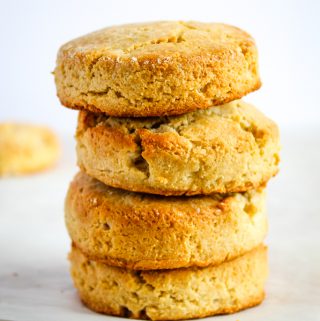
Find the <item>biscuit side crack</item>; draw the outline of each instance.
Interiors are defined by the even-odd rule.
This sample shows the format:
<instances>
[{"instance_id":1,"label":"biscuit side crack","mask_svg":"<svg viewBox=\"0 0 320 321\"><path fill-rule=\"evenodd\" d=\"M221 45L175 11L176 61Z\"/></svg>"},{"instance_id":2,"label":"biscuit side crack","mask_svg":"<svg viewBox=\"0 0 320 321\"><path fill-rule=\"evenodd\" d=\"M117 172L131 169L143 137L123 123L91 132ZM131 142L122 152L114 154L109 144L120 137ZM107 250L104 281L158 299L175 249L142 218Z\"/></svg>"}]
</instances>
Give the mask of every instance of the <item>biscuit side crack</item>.
<instances>
[{"instance_id":1,"label":"biscuit side crack","mask_svg":"<svg viewBox=\"0 0 320 321\"><path fill-rule=\"evenodd\" d=\"M143 150L142 141L140 136L138 132L135 132L135 141L137 148L137 155L132 161L133 166L146 175L146 178L149 178L150 175L149 164L145 158L143 156Z\"/></svg>"}]
</instances>

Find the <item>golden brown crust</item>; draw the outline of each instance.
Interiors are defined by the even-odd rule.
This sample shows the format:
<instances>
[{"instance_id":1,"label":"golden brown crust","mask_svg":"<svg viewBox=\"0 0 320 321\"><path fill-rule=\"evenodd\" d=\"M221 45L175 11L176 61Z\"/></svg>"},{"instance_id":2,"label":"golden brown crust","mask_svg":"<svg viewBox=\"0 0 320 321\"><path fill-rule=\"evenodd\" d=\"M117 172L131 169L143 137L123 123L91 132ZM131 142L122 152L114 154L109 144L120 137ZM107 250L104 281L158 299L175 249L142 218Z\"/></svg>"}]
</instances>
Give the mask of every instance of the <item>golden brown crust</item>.
<instances>
[{"instance_id":1,"label":"golden brown crust","mask_svg":"<svg viewBox=\"0 0 320 321\"><path fill-rule=\"evenodd\" d=\"M126 116L130 117L176 115L225 103L238 99L261 86L258 71L257 50L253 39L245 32L235 27L223 24L191 22L165 22L160 22L126 25L107 28L71 41L60 48L55 71L55 78L58 95L62 104L68 107L106 113L113 116Z\"/></svg>"},{"instance_id":2,"label":"golden brown crust","mask_svg":"<svg viewBox=\"0 0 320 321\"><path fill-rule=\"evenodd\" d=\"M213 107L209 109L190 113L180 116L145 118L115 118L83 111L79 114L77 134L77 145L78 163L81 169L106 184L115 187L133 191L165 195L188 195L235 192L241 192L256 188L266 183L278 171L279 153L279 134L277 125L252 106L242 101L235 101L225 105Z\"/></svg>"},{"instance_id":3,"label":"golden brown crust","mask_svg":"<svg viewBox=\"0 0 320 321\"><path fill-rule=\"evenodd\" d=\"M188 197L164 197L127 192L109 187L80 172L71 183L67 196L65 206L66 224L72 240L87 256L94 260L102 261L110 265L124 267L138 270L147 269L164 269L219 264L226 260L234 258L252 249L262 242L267 232L267 218L265 212L265 198L263 190L253 191L243 194Z\"/></svg>"},{"instance_id":4,"label":"golden brown crust","mask_svg":"<svg viewBox=\"0 0 320 321\"><path fill-rule=\"evenodd\" d=\"M60 150L58 140L55 134L49 129L43 126L8 122L8 123L0 123L0 176L13 175L18 175L37 172L53 166L56 162L60 153Z\"/></svg>"},{"instance_id":5,"label":"golden brown crust","mask_svg":"<svg viewBox=\"0 0 320 321\"><path fill-rule=\"evenodd\" d=\"M268 273L267 260L267 250L264 246L260 246L254 250L236 259L217 266L212 266L204 268L194 268L159 271L136 271L113 267L88 259L74 246L70 255L72 278L83 302L90 308L98 312L132 318L159 320L173 320L197 318L218 314L232 313L260 303L264 297L264 285Z\"/></svg>"},{"instance_id":6,"label":"golden brown crust","mask_svg":"<svg viewBox=\"0 0 320 321\"><path fill-rule=\"evenodd\" d=\"M165 316L161 317L156 316L151 318L142 310L135 315L131 313L128 309L122 306L119 308L113 308L100 304L98 304L85 296L81 298L82 303L90 309L96 312L108 315L117 316L134 319L151 320L180 320L180 318L175 316L174 314L169 318ZM184 317L184 320L189 319L198 319L216 315L232 314L258 305L263 301L265 297L265 293L263 291L259 294L258 294L249 301L242 304L241 306L229 308L222 308L216 311L201 312L195 313L188 313L189 316Z\"/></svg>"}]
</instances>

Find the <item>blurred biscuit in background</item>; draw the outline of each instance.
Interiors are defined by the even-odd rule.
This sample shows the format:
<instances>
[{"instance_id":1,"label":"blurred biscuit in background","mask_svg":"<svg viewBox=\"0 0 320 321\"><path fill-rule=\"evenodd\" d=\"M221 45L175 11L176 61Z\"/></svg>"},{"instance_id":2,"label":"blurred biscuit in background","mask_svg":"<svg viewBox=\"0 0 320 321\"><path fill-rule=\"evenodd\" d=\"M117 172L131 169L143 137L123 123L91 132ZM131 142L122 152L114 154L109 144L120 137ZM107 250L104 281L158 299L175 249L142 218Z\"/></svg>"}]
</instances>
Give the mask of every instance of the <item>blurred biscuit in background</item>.
<instances>
[{"instance_id":1,"label":"blurred biscuit in background","mask_svg":"<svg viewBox=\"0 0 320 321\"><path fill-rule=\"evenodd\" d=\"M55 164L60 154L60 148L57 136L48 128L44 126L9 122L4 123L0 123L0 176L26 174L40 171L49 168Z\"/></svg>"}]
</instances>

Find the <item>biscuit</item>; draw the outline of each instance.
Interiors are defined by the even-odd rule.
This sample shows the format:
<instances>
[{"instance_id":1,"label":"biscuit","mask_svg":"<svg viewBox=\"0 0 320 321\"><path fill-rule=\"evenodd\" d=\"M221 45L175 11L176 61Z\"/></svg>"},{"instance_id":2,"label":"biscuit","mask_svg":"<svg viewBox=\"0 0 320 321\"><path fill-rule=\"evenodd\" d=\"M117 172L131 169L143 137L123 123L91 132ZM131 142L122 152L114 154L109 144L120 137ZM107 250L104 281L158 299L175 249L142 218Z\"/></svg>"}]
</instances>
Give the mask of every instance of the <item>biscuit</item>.
<instances>
[{"instance_id":1,"label":"biscuit","mask_svg":"<svg viewBox=\"0 0 320 321\"><path fill-rule=\"evenodd\" d=\"M80 111L76 136L77 146L78 164L82 170L108 185L132 191L166 195L189 195L219 193L240 192L259 187L264 184L278 171L279 154L279 134L277 125L252 106L242 101L235 101L225 105L186 114L180 116L145 118L116 118L84 111Z\"/></svg>"},{"instance_id":2,"label":"biscuit","mask_svg":"<svg viewBox=\"0 0 320 321\"><path fill-rule=\"evenodd\" d=\"M0 176L5 175L16 175L40 171L51 166L56 162L59 155L59 146L57 138L53 132L46 127L15 123L0 123Z\"/></svg>"},{"instance_id":3,"label":"biscuit","mask_svg":"<svg viewBox=\"0 0 320 321\"><path fill-rule=\"evenodd\" d=\"M91 309L102 313L133 318L157 320L182 320L218 314L232 313L258 304L264 299L264 286L268 272L267 255L267 248L261 245L255 249L233 260L217 266L211 266L204 268L195 268L168 270L144 271L137 271L109 266L100 262L90 260L74 246L70 255L72 278L83 302Z\"/></svg>"},{"instance_id":4,"label":"biscuit","mask_svg":"<svg viewBox=\"0 0 320 321\"><path fill-rule=\"evenodd\" d=\"M239 98L261 87L258 70L257 51L254 41L246 32L229 25L212 23L163 21L159 22L123 25L103 29L71 41L62 46L58 52L57 63L54 73L58 97L63 105L76 109L85 109L95 112L103 112L109 115L135 117L176 115L225 103Z\"/></svg>"},{"instance_id":5,"label":"biscuit","mask_svg":"<svg viewBox=\"0 0 320 321\"><path fill-rule=\"evenodd\" d=\"M166 269L195 266L205 266L221 263L241 255L259 245L267 234L267 219L265 211L265 196L263 191L252 191L242 194L238 193L226 195L183 197L162 197L129 192L112 188L80 172L71 183L65 202L65 216L67 228L75 245L91 259L102 261L109 265L139 270L154 269Z\"/></svg>"}]
</instances>

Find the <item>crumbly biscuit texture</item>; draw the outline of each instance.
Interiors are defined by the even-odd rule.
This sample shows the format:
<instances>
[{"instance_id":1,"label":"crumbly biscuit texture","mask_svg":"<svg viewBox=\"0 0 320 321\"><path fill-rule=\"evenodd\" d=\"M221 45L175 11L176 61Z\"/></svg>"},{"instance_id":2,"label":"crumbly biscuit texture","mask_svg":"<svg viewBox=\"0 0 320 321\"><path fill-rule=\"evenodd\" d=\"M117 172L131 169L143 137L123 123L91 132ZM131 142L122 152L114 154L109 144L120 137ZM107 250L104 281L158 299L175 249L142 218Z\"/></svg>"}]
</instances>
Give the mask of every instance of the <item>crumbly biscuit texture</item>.
<instances>
[{"instance_id":1,"label":"crumbly biscuit texture","mask_svg":"<svg viewBox=\"0 0 320 321\"><path fill-rule=\"evenodd\" d=\"M243 194L237 193L226 195L186 197L162 197L129 192L108 187L83 173L79 173L75 178L70 187L66 199L65 212L66 224L72 240L87 256L94 260L103 261L109 265L129 268L138 270L157 269L168 269L195 266L205 266L221 263L241 255L259 245L263 240L267 232L267 219L265 211L265 196L263 191L251 191Z\"/></svg>"},{"instance_id":2,"label":"crumbly biscuit texture","mask_svg":"<svg viewBox=\"0 0 320 321\"><path fill-rule=\"evenodd\" d=\"M238 192L246 191L263 185L278 172L279 152L279 134L277 125L251 105L239 100L220 106L212 107L208 109L185 114L180 116L145 118L136 119L111 117L84 111L80 112L76 137L77 143L78 164L83 171L111 186L134 191L165 195L187 195Z\"/></svg>"},{"instance_id":3,"label":"crumbly biscuit texture","mask_svg":"<svg viewBox=\"0 0 320 321\"><path fill-rule=\"evenodd\" d=\"M134 117L147 116L176 115L225 103L242 97L248 93L259 88L261 84L259 79L257 51L254 41L250 35L240 29L229 25L213 23L163 21L159 22L125 25L106 28L66 43L60 48L54 73L58 96L63 105L77 109L85 109L97 112L103 112L109 115Z\"/></svg>"},{"instance_id":4,"label":"crumbly biscuit texture","mask_svg":"<svg viewBox=\"0 0 320 321\"><path fill-rule=\"evenodd\" d=\"M52 166L57 160L60 150L58 140L56 136L52 131L45 127L27 124L15 123L0 123L0 176L25 174L28 173L40 171Z\"/></svg>"},{"instance_id":5,"label":"crumbly biscuit texture","mask_svg":"<svg viewBox=\"0 0 320 321\"><path fill-rule=\"evenodd\" d=\"M264 299L264 286L268 271L267 262L267 252L265 246L261 246L234 260L215 266L200 268L181 269L162 271L136 271L113 267L89 259L74 247L70 255L72 277L82 300L88 307L98 312L132 318L158 320L175 320L197 318L218 314L231 313L259 304Z\"/></svg>"}]
</instances>

